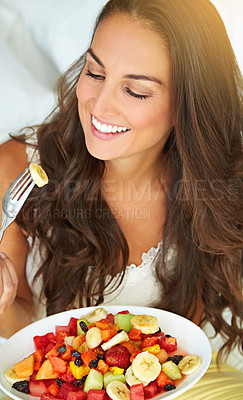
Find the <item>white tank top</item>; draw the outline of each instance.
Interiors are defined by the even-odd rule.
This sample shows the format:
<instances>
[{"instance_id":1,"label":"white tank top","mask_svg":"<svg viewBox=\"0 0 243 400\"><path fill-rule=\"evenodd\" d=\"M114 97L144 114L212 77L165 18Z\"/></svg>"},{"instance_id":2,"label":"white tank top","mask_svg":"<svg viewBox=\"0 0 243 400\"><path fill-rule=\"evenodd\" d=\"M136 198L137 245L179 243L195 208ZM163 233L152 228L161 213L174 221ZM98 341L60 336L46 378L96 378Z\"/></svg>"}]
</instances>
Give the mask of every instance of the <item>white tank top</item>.
<instances>
[{"instance_id":1,"label":"white tank top","mask_svg":"<svg viewBox=\"0 0 243 400\"><path fill-rule=\"evenodd\" d=\"M128 266L127 267L124 279L122 285L111 294L105 294L103 304L124 305L135 305L155 307L158 304L161 293L161 286L156 278L155 271L155 260L162 243L161 241L156 248L152 247L148 252L142 254L141 259L141 264L137 266L133 264ZM32 249L32 239L28 238L30 246L30 250L28 254L26 266L26 274L29 286L31 287L33 293L34 311L34 320L45 317L45 299L41 303L39 299L42 283L42 279L39 277L37 281L33 282L33 279L42 262L42 256L39 248L38 241L36 241L34 247ZM34 148L27 144L26 149L28 160L28 162L40 162L39 153ZM172 250L168 257L168 263L173 259L173 252ZM36 137L32 136L31 143L36 144ZM110 287L105 291L109 291Z\"/></svg>"}]
</instances>

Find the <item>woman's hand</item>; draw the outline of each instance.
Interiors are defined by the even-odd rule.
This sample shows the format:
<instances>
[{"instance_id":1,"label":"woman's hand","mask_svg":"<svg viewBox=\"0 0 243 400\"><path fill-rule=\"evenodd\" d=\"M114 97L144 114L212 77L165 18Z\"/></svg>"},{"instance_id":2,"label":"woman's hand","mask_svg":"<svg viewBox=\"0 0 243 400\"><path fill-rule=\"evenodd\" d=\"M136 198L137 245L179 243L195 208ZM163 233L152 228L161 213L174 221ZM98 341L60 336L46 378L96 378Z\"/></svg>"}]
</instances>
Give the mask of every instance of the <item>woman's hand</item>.
<instances>
[{"instance_id":1,"label":"woman's hand","mask_svg":"<svg viewBox=\"0 0 243 400\"><path fill-rule=\"evenodd\" d=\"M8 258L4 252L0 252L0 315L4 313L9 306L13 303L16 297L18 284L18 278L13 264L9 258Z\"/></svg>"}]
</instances>

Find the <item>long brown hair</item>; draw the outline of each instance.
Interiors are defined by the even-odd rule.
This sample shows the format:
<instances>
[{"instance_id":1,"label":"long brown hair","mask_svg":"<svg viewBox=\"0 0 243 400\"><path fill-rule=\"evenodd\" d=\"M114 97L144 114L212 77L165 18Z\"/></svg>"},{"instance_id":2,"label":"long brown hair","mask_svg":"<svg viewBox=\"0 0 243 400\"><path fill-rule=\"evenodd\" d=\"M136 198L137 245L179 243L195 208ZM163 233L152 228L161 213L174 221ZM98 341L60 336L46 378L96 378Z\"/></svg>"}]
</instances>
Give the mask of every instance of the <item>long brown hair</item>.
<instances>
[{"instance_id":1,"label":"long brown hair","mask_svg":"<svg viewBox=\"0 0 243 400\"><path fill-rule=\"evenodd\" d=\"M243 217L242 180L242 78L230 43L222 21L214 6L207 0L110 0L99 15L96 25L113 13L122 13L141 21L160 34L168 46L171 60L173 111L175 118L175 125L165 148L169 181L167 188L166 218L164 227L163 246L156 260L157 275L163 289L163 295L157 306L192 318L200 299L203 304L201 323L209 321L226 342L221 351L229 352L236 343L242 350L243 344L243 332L236 319L243 320L242 274ZM114 289L122 281L128 260L129 251L126 240L119 226L102 194L101 184L105 163L89 155L85 145L83 132L78 115L75 91L77 81L85 61L85 54L59 80L58 107L38 131L38 148L43 166L50 178L50 184L40 190L34 190L18 219L34 238L38 237L46 252L46 258L38 273L43 275L43 292L47 299L47 313L51 314L79 305L102 302L105 288L121 270L119 281L115 280ZM175 249L173 273L167 270L167 257L172 245ZM230 326L223 318L225 308L231 309L232 317Z\"/></svg>"}]
</instances>

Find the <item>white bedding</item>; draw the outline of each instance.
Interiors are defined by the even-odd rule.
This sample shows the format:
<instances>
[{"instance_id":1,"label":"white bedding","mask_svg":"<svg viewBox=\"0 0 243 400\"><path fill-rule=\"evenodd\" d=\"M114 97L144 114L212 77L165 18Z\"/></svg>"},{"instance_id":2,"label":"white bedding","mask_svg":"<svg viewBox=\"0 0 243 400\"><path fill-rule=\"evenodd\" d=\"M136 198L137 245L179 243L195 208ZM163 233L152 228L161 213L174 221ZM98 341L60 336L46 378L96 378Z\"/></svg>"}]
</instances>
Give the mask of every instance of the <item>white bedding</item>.
<instances>
[{"instance_id":1,"label":"white bedding","mask_svg":"<svg viewBox=\"0 0 243 400\"><path fill-rule=\"evenodd\" d=\"M26 125L40 123L53 107L55 103L53 89L58 76L77 58L84 52L89 44L96 15L106 2L106 0L0 0L0 108L1 112L0 123L0 144L8 139L9 132L14 132ZM241 19L243 14L243 0L213 0L225 23L240 66L243 71L243 50L240 44L243 37L243 27Z\"/></svg>"}]
</instances>

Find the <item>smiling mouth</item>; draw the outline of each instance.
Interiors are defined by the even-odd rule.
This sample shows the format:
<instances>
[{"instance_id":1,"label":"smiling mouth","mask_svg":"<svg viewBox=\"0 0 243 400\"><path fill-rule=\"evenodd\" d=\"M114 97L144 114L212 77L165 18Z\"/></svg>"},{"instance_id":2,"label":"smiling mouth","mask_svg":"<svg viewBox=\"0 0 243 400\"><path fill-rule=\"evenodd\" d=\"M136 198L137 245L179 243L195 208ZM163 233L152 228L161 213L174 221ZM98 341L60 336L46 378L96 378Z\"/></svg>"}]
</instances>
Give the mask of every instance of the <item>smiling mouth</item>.
<instances>
[{"instance_id":1,"label":"smiling mouth","mask_svg":"<svg viewBox=\"0 0 243 400\"><path fill-rule=\"evenodd\" d=\"M126 132L130 130L131 129L123 126L120 126L108 124L103 124L99 121L93 116L92 117L92 123L98 132L107 134L105 133L117 134Z\"/></svg>"}]
</instances>

